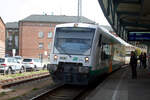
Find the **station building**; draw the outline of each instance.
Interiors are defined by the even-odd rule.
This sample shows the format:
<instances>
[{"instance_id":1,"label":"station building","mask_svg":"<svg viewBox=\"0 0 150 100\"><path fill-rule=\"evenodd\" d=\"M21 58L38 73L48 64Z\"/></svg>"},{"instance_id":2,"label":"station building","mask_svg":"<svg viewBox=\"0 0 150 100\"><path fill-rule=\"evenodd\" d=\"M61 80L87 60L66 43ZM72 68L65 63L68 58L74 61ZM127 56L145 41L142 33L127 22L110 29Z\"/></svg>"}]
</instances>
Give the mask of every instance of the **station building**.
<instances>
[{"instance_id":1,"label":"station building","mask_svg":"<svg viewBox=\"0 0 150 100\"><path fill-rule=\"evenodd\" d=\"M38 58L47 59L49 56L51 50L52 40L54 32L55 27L57 24L66 23L73 23L78 21L78 17L77 16L73 16L55 15L31 15L19 21L19 55L25 58ZM84 17L80 17L80 22L94 24L95 22L88 19Z\"/></svg>"},{"instance_id":2,"label":"station building","mask_svg":"<svg viewBox=\"0 0 150 100\"><path fill-rule=\"evenodd\" d=\"M1 17L0 18L0 57L4 57L5 55L5 25Z\"/></svg>"},{"instance_id":3,"label":"station building","mask_svg":"<svg viewBox=\"0 0 150 100\"><path fill-rule=\"evenodd\" d=\"M16 51L16 55L19 55L19 31L18 22L10 22L6 23L6 55L11 56L12 56L12 49L15 49Z\"/></svg>"}]
</instances>

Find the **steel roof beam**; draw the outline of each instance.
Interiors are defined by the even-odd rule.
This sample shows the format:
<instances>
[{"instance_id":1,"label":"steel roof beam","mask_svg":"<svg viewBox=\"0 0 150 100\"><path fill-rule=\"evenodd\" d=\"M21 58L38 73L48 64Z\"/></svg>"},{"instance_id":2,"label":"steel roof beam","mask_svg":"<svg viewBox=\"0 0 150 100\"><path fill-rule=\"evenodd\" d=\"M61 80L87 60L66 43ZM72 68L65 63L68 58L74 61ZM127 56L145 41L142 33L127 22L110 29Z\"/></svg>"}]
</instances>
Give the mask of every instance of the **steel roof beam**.
<instances>
[{"instance_id":1,"label":"steel roof beam","mask_svg":"<svg viewBox=\"0 0 150 100\"><path fill-rule=\"evenodd\" d=\"M122 11L117 11L118 16L124 15L135 16L139 16L141 14L137 12L130 12L124 11L120 12Z\"/></svg>"},{"instance_id":2,"label":"steel roof beam","mask_svg":"<svg viewBox=\"0 0 150 100\"><path fill-rule=\"evenodd\" d=\"M140 3L142 1L140 0L117 0L121 3Z\"/></svg>"},{"instance_id":3,"label":"steel roof beam","mask_svg":"<svg viewBox=\"0 0 150 100\"><path fill-rule=\"evenodd\" d=\"M130 22L122 21L121 20L121 24L124 26L132 26L137 27L150 28L150 24L139 24Z\"/></svg>"},{"instance_id":4,"label":"steel roof beam","mask_svg":"<svg viewBox=\"0 0 150 100\"><path fill-rule=\"evenodd\" d=\"M117 6L122 3L129 4L140 4L141 2L141 0L113 0L113 2L117 4Z\"/></svg>"}]
</instances>

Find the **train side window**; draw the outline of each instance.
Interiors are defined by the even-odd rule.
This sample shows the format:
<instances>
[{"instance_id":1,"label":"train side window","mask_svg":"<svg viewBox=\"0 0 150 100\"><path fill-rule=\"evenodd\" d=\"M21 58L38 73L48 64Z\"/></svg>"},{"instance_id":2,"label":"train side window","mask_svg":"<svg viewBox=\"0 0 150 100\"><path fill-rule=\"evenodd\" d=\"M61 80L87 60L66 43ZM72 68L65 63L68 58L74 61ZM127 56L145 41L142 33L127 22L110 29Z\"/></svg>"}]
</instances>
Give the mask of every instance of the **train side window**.
<instances>
[{"instance_id":1,"label":"train side window","mask_svg":"<svg viewBox=\"0 0 150 100\"><path fill-rule=\"evenodd\" d=\"M101 59L104 60L109 59L111 55L111 49L109 44L106 44L102 43L102 48L101 55Z\"/></svg>"},{"instance_id":2,"label":"train side window","mask_svg":"<svg viewBox=\"0 0 150 100\"><path fill-rule=\"evenodd\" d=\"M101 47L101 46L102 42L101 44L102 38L102 34L100 34L99 39L99 41L98 46Z\"/></svg>"}]
</instances>

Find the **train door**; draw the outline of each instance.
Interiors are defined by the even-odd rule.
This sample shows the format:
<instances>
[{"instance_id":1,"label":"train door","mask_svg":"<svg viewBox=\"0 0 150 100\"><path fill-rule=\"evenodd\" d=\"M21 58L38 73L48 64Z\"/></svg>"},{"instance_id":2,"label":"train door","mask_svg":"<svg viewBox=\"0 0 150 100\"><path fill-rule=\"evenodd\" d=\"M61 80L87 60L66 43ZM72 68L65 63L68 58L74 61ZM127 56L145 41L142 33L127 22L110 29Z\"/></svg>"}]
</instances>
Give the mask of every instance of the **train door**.
<instances>
[{"instance_id":1,"label":"train door","mask_svg":"<svg viewBox=\"0 0 150 100\"><path fill-rule=\"evenodd\" d=\"M109 67L111 56L111 44L107 43L102 43L101 57L101 65L102 67L108 69L106 68L110 68Z\"/></svg>"},{"instance_id":2,"label":"train door","mask_svg":"<svg viewBox=\"0 0 150 100\"><path fill-rule=\"evenodd\" d=\"M99 51L98 55L99 59L98 62L99 60L99 66L101 63L101 52L102 48L101 50L102 44L102 34L100 34L99 38L98 47Z\"/></svg>"},{"instance_id":3,"label":"train door","mask_svg":"<svg viewBox=\"0 0 150 100\"><path fill-rule=\"evenodd\" d=\"M95 69L97 70L101 68L100 64L101 62L101 52L100 54L101 50L102 36L102 34L97 34L96 39L95 37L96 43L95 48L94 46L95 52L92 54L94 54L95 62Z\"/></svg>"}]
</instances>

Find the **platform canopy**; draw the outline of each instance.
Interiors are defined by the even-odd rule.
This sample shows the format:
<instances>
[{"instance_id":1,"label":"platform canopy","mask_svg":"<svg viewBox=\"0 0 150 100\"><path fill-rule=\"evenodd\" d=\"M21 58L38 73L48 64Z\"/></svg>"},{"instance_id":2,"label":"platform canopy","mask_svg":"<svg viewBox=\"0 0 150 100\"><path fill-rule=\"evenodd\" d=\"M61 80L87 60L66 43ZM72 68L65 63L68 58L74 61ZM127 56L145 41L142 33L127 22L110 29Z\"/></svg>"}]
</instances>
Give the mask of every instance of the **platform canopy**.
<instances>
[{"instance_id":1,"label":"platform canopy","mask_svg":"<svg viewBox=\"0 0 150 100\"><path fill-rule=\"evenodd\" d=\"M108 21L111 25L112 27L115 31L122 39L127 40L128 40L128 34L131 32L137 32L142 31L150 33L150 0L98 0L104 14Z\"/></svg>"}]
</instances>

